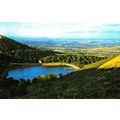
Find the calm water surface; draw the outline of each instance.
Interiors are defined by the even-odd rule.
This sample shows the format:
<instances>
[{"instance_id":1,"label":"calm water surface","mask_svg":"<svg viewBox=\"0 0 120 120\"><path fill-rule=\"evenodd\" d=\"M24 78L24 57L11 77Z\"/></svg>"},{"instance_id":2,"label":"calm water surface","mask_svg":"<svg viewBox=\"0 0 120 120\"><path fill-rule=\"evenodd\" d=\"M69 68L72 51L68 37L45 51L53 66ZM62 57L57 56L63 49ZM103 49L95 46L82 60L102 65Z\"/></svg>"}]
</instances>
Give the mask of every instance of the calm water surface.
<instances>
[{"instance_id":1,"label":"calm water surface","mask_svg":"<svg viewBox=\"0 0 120 120\"><path fill-rule=\"evenodd\" d=\"M38 66L35 66L31 67L23 68L11 70L8 72L8 76L6 77L10 78L8 77L13 77L15 79L21 79L19 78L30 79L31 80L35 77L39 75L54 74L59 75L61 73L64 75L71 72L75 70L74 68L65 66L61 66L51 67Z\"/></svg>"}]
</instances>

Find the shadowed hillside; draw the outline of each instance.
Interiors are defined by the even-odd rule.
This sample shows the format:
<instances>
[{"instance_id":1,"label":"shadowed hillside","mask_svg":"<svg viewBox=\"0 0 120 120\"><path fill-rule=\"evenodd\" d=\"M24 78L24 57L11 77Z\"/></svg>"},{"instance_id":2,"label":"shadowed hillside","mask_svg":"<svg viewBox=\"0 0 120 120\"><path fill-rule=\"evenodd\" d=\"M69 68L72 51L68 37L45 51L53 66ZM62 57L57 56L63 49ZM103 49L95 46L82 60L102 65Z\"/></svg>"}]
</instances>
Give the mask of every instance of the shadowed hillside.
<instances>
[{"instance_id":1,"label":"shadowed hillside","mask_svg":"<svg viewBox=\"0 0 120 120\"><path fill-rule=\"evenodd\" d=\"M23 62L27 63L25 62L29 63L33 62L34 63L38 62L39 59L43 57L50 56L48 55L53 55L56 53L50 50L38 49L30 47L27 45L25 45L21 43L15 41L4 36L0 35L0 54L4 54L5 55L13 58L11 62L19 62L19 63ZM7 59L6 60L7 62Z\"/></svg>"},{"instance_id":2,"label":"shadowed hillside","mask_svg":"<svg viewBox=\"0 0 120 120\"><path fill-rule=\"evenodd\" d=\"M21 43L15 41L11 39L4 36L0 35L0 50L7 51L8 50L12 50L25 49L30 48L30 47Z\"/></svg>"},{"instance_id":3,"label":"shadowed hillside","mask_svg":"<svg viewBox=\"0 0 120 120\"><path fill-rule=\"evenodd\" d=\"M68 98L72 99L76 98L81 99L96 99L101 98L99 99L107 98L105 99L112 98L120 98L120 69L112 68L114 69L106 69L108 70L102 69L91 69L80 71L76 71L78 72L71 73L59 79L55 80L46 80L48 81L39 80L35 83L34 83L27 88L28 92L29 93L25 95L20 97L21 98L45 98L57 98L61 99L65 98L68 99Z\"/></svg>"}]
</instances>

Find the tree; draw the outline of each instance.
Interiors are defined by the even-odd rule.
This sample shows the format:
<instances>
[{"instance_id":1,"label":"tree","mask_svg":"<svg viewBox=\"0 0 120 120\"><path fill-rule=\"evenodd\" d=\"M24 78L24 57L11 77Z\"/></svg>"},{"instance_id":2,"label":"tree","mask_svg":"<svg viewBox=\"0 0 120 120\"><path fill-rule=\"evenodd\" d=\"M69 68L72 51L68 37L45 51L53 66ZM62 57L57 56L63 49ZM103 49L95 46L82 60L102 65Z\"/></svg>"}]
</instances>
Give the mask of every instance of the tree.
<instances>
[{"instance_id":1,"label":"tree","mask_svg":"<svg viewBox=\"0 0 120 120\"><path fill-rule=\"evenodd\" d=\"M17 87L14 85L10 87L10 96L13 97L18 95Z\"/></svg>"},{"instance_id":2,"label":"tree","mask_svg":"<svg viewBox=\"0 0 120 120\"><path fill-rule=\"evenodd\" d=\"M62 78L63 76L63 74L61 72L59 75L59 78Z\"/></svg>"},{"instance_id":3,"label":"tree","mask_svg":"<svg viewBox=\"0 0 120 120\"><path fill-rule=\"evenodd\" d=\"M1 80L0 81L0 88L6 88L10 87L10 83L9 80L3 79Z\"/></svg>"},{"instance_id":4,"label":"tree","mask_svg":"<svg viewBox=\"0 0 120 120\"><path fill-rule=\"evenodd\" d=\"M44 75L43 78L45 80L54 80L58 77L56 75L52 74L46 74L48 75Z\"/></svg>"},{"instance_id":5,"label":"tree","mask_svg":"<svg viewBox=\"0 0 120 120\"><path fill-rule=\"evenodd\" d=\"M43 80L42 76L38 76L34 78L33 77L32 83L37 83L41 81L42 80Z\"/></svg>"},{"instance_id":6,"label":"tree","mask_svg":"<svg viewBox=\"0 0 120 120\"><path fill-rule=\"evenodd\" d=\"M23 95L27 94L27 87L23 81L20 81L19 85L18 86L18 95L22 96Z\"/></svg>"}]
</instances>

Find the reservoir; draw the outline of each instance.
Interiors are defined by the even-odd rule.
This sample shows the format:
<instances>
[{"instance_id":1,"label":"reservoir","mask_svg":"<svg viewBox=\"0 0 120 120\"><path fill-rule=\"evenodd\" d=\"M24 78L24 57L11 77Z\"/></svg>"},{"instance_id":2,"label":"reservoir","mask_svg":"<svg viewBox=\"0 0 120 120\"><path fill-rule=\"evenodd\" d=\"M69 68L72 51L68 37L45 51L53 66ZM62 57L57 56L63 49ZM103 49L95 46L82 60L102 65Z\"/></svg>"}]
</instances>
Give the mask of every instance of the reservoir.
<instances>
[{"instance_id":1,"label":"reservoir","mask_svg":"<svg viewBox=\"0 0 120 120\"><path fill-rule=\"evenodd\" d=\"M31 66L33 67L29 67L23 68L15 69L8 71L8 75L7 78L13 77L12 78L20 80L18 79L22 78L27 80L28 79L32 80L34 78L39 75L54 74L59 75L60 73L64 75L76 70L75 68L66 66L48 66L50 67L46 66L48 67L42 66Z\"/></svg>"}]
</instances>

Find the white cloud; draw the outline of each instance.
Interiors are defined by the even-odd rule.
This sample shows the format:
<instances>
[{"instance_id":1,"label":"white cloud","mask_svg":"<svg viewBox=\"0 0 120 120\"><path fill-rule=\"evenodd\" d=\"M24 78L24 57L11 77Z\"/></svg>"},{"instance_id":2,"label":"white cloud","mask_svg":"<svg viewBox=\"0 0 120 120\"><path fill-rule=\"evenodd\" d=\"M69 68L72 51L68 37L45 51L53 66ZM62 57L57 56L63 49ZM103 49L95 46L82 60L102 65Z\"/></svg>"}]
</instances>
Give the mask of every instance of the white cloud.
<instances>
[{"instance_id":1,"label":"white cloud","mask_svg":"<svg viewBox=\"0 0 120 120\"><path fill-rule=\"evenodd\" d=\"M25 37L29 37L33 38L37 37L54 37L54 38L58 37L65 38L65 37L78 38L101 37L99 36L103 37L103 35L109 38L110 36L115 37L120 37L119 32L120 34L120 25L116 24L109 25L99 24L100 25L92 24L82 24L78 23L56 24L45 24L33 22L34 23L24 23L20 22L16 23L7 23L3 22L5 23L0 23L0 33L9 37L10 36ZM112 36L111 34L112 32Z\"/></svg>"}]
</instances>

